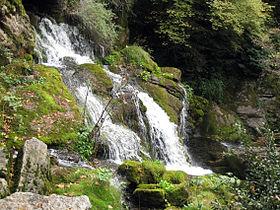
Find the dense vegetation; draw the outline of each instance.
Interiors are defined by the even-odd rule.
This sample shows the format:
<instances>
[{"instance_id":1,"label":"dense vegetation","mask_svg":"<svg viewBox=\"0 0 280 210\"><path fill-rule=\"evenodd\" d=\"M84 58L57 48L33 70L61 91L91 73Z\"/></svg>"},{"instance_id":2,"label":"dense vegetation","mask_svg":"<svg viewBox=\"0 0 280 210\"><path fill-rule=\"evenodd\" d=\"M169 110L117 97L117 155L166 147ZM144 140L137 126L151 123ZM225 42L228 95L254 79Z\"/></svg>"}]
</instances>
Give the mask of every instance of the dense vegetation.
<instances>
[{"instance_id":1,"label":"dense vegetation","mask_svg":"<svg viewBox=\"0 0 280 210\"><path fill-rule=\"evenodd\" d=\"M236 85L241 80L258 78L263 72L280 70L280 31L278 27L280 5L278 0L265 1L257 0L170 0L118 0L114 1L104 0L85 0L80 3L76 0L68 0L68 10L81 17L82 26L95 37L95 41L113 52L103 59L103 64L110 65L111 71L116 70L117 65L124 67L137 69L137 74L143 83L150 81L152 77L157 77L161 85L170 80L170 87L180 81L165 68L160 68L157 63L161 66L176 66L183 71L183 81L191 94L195 93L213 101L221 103L225 97L225 92ZM91 159L95 155L94 144L88 137L89 132L81 130L81 118L73 98L62 82L61 76L55 69L33 64L31 55L24 55L29 59L21 60L13 59L8 48L0 49L1 66L0 71L0 103L1 107L0 120L2 146L18 149L28 137L35 136L50 145L62 146L67 145L77 151L85 158ZM246 132L243 141L246 149L243 158L248 161L245 179L241 181L235 177L217 175L201 177L189 177L183 173L167 172L162 164L155 162L133 163L138 166L133 171L142 176L149 169L155 178L151 181L143 181L141 176L134 184L147 184L137 187L144 191L157 190L165 195L164 205L171 205L171 194L187 185L190 196L185 203L173 204L186 209L232 208L249 209L280 209L280 162L279 149L276 145L273 132L268 127L258 147L253 147ZM96 169L94 172L80 169L74 170L59 169L54 177L53 192L70 196L84 194L88 195L93 205L100 209L107 208L121 209L120 196L118 191L108 184L112 174L108 169ZM194 96L189 106L197 111L191 114L190 126L194 129L201 122L207 111L208 101L202 97ZM174 122L178 121L173 98L167 102L166 93L146 84L150 92ZM82 65L86 69L99 75L98 82L106 81L101 66L96 65ZM128 14L129 15L130 41L133 45L121 49L120 41L124 44ZM106 89L111 90L113 85L110 81ZM231 129L234 135L239 131ZM181 71L174 68L172 73ZM279 83L275 87L279 92ZM224 133L229 139L229 132ZM146 186L151 183L157 186ZM181 197L175 195L175 200ZM150 53L157 62L153 61Z\"/></svg>"},{"instance_id":2,"label":"dense vegetation","mask_svg":"<svg viewBox=\"0 0 280 210\"><path fill-rule=\"evenodd\" d=\"M217 101L222 100L224 91L227 87L232 87L234 78L251 77L258 77L264 69L260 62L268 56L267 49L259 45L257 40L261 41L265 36L268 26L273 26L274 21L270 17L271 6L259 0L249 1L222 1L218 0L212 1L190 0L178 1L146 0L144 1L136 1L134 8L136 17L132 17L130 21L131 31L131 41L147 46L152 50L153 54L160 65L165 66L175 65L182 70L186 81L188 81L194 89L196 93ZM278 11L276 7L274 11Z\"/></svg>"}]
</instances>

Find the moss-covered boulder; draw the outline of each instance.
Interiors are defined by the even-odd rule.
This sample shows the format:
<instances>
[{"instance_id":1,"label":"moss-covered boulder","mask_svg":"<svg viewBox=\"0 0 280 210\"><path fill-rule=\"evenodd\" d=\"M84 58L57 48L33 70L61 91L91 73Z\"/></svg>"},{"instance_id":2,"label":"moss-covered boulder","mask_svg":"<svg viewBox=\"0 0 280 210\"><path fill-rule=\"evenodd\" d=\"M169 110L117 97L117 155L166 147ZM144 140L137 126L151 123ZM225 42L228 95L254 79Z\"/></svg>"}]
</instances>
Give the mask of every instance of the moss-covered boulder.
<instances>
[{"instance_id":1,"label":"moss-covered boulder","mask_svg":"<svg viewBox=\"0 0 280 210\"><path fill-rule=\"evenodd\" d=\"M147 82L139 81L139 85L140 84L142 88L144 88L155 101L157 103L161 106L168 115L169 116L171 121L177 124L179 123L179 119L180 113L182 109L182 105L179 98L178 98L173 95L169 94L167 90L164 88L154 84Z\"/></svg>"},{"instance_id":2,"label":"moss-covered boulder","mask_svg":"<svg viewBox=\"0 0 280 210\"><path fill-rule=\"evenodd\" d=\"M184 172L182 171L166 171L163 175L162 179L170 183L175 184L179 184L186 181L186 180L190 178L191 177Z\"/></svg>"},{"instance_id":3,"label":"moss-covered boulder","mask_svg":"<svg viewBox=\"0 0 280 210\"><path fill-rule=\"evenodd\" d=\"M187 204L189 197L189 186L186 181L182 183L177 185L176 184L174 189L170 191L166 194L166 198L169 203L174 206L182 206Z\"/></svg>"},{"instance_id":4,"label":"moss-covered boulder","mask_svg":"<svg viewBox=\"0 0 280 210\"><path fill-rule=\"evenodd\" d=\"M42 65L35 65L18 63L6 66L0 73L0 94L1 98L0 103L3 110L1 115L2 119L0 125L1 133L0 138L5 139L5 144L9 147L15 147L23 145L24 140L36 137L46 143L54 145L62 145L76 138L82 119L77 105L74 99L63 82L59 72L55 69L46 67Z\"/></svg>"},{"instance_id":5,"label":"moss-covered boulder","mask_svg":"<svg viewBox=\"0 0 280 210\"><path fill-rule=\"evenodd\" d=\"M133 193L134 196L140 206L148 207L151 208L151 207L156 208L163 208L165 205L165 191L162 189L156 189L148 187L149 188L137 188ZM144 187L143 185L142 187Z\"/></svg>"},{"instance_id":6,"label":"moss-covered boulder","mask_svg":"<svg viewBox=\"0 0 280 210\"><path fill-rule=\"evenodd\" d=\"M81 67L90 73L90 77L87 79L90 79L91 83L91 87L93 92L99 94L108 96L113 88L113 82L100 65L96 64L91 64L87 63L89 64L82 64Z\"/></svg>"},{"instance_id":7,"label":"moss-covered boulder","mask_svg":"<svg viewBox=\"0 0 280 210\"><path fill-rule=\"evenodd\" d=\"M185 95L183 88L179 86L179 84L168 78L166 78L161 75L157 76L152 76L150 82L166 89L168 93L178 98L183 98Z\"/></svg>"},{"instance_id":8,"label":"moss-covered boulder","mask_svg":"<svg viewBox=\"0 0 280 210\"><path fill-rule=\"evenodd\" d=\"M173 80L176 82L180 82L181 81L181 77L182 73L181 70L173 67L161 67L161 72L164 74L171 74L173 76Z\"/></svg>"},{"instance_id":9,"label":"moss-covered boulder","mask_svg":"<svg viewBox=\"0 0 280 210\"><path fill-rule=\"evenodd\" d=\"M142 68L146 69L151 72L159 68L157 64L153 61L149 53L142 49L141 47L132 45L134 46L128 46L125 48L121 50L121 55L123 58L125 62L125 63L134 65L134 67L138 68Z\"/></svg>"},{"instance_id":10,"label":"moss-covered boulder","mask_svg":"<svg viewBox=\"0 0 280 210\"><path fill-rule=\"evenodd\" d=\"M158 183L161 179L161 178L165 171L166 170L164 165L160 163L145 161L142 163L135 161L125 161L124 163L119 166L117 170L119 174L120 174L126 177L128 181L129 181L137 185L140 184L145 184Z\"/></svg>"}]
</instances>

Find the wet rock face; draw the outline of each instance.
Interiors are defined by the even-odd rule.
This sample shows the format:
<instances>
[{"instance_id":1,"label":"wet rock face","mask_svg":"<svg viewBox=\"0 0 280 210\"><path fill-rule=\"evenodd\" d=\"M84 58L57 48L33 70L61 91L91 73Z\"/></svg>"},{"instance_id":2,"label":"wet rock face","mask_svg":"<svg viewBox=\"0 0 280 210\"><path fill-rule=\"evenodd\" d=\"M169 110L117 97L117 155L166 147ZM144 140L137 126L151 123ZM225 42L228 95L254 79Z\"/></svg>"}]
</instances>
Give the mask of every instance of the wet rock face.
<instances>
[{"instance_id":1,"label":"wet rock face","mask_svg":"<svg viewBox=\"0 0 280 210\"><path fill-rule=\"evenodd\" d=\"M7 48L11 50L15 57L19 57L23 58L27 54L32 54L33 50L35 46L35 39L28 15L26 13L22 4L20 3L16 3L13 5L8 1L0 6L0 26L1 24L0 33L0 49L4 49Z\"/></svg>"},{"instance_id":2,"label":"wet rock face","mask_svg":"<svg viewBox=\"0 0 280 210\"><path fill-rule=\"evenodd\" d=\"M50 159L48 155L47 145L35 138L25 141L22 151L19 155L17 163L19 164L16 174L18 176L16 179L16 191L26 191L38 193L45 193L47 189L49 181L50 175Z\"/></svg>"},{"instance_id":3,"label":"wet rock face","mask_svg":"<svg viewBox=\"0 0 280 210\"><path fill-rule=\"evenodd\" d=\"M213 172L217 173L224 174L228 172L232 172L236 176L240 178L244 178L244 173L246 169L246 166L244 162L240 157L236 156L224 156L223 153L227 151L227 147L223 145L219 142L208 138L204 138L192 138L188 140L187 145L189 149L189 154L191 154L193 162L202 167L211 169Z\"/></svg>"},{"instance_id":4,"label":"wet rock face","mask_svg":"<svg viewBox=\"0 0 280 210\"><path fill-rule=\"evenodd\" d=\"M33 210L34 209L40 210L46 209L53 210L62 209L83 210L87 210L91 208L92 206L90 202L88 197L86 196L69 197L58 195L53 194L49 196L44 196L37 194L29 192L17 192L13 194L4 199L0 200L0 206L4 209L8 209L12 210L23 209Z\"/></svg>"},{"instance_id":5,"label":"wet rock face","mask_svg":"<svg viewBox=\"0 0 280 210\"><path fill-rule=\"evenodd\" d=\"M66 8L67 2L66 0L46 0L42 1L32 0L23 0L24 7L25 7L27 11L29 11L37 13L42 13L51 15L55 16L59 16Z\"/></svg>"}]
</instances>

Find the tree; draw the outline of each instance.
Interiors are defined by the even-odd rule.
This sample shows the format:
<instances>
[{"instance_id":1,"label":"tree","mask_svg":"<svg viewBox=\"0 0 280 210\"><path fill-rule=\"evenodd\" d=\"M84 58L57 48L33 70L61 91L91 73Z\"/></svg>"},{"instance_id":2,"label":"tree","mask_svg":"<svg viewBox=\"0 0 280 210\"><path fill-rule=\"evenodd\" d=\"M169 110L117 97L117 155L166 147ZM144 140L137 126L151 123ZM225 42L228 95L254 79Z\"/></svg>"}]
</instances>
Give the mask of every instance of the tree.
<instances>
[{"instance_id":1,"label":"tree","mask_svg":"<svg viewBox=\"0 0 280 210\"><path fill-rule=\"evenodd\" d=\"M265 51L253 41L266 30L265 23L269 16L269 6L260 0L207 0L173 0L169 1L165 0L137 0L134 11L137 17L131 20L131 33L133 41L137 41L152 48L155 59L160 66L174 66L182 69L184 81L190 82L196 93L211 99L213 98L205 88L212 86L220 85L217 91L223 91L226 86L232 78L238 78L261 75L262 67L259 63L260 59L265 56ZM223 93L216 94L223 97ZM141 7L141 11L136 9ZM219 100L217 97L213 100ZM201 86L202 81L204 85Z\"/></svg>"}]
</instances>

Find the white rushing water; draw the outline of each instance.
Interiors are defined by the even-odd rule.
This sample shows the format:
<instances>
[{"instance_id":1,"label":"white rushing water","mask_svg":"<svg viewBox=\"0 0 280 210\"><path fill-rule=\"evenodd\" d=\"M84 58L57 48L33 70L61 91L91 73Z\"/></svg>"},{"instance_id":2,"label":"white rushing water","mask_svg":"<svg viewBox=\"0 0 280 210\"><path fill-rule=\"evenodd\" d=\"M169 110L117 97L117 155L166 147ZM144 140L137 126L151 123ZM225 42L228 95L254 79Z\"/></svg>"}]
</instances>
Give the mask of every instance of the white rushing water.
<instances>
[{"instance_id":1,"label":"white rushing water","mask_svg":"<svg viewBox=\"0 0 280 210\"><path fill-rule=\"evenodd\" d=\"M126 160L132 159L141 161L142 159L139 154L142 150L144 152L140 144L141 140L134 132L128 129L123 126L114 124L111 119L108 113L105 111L104 118L104 122L101 128L101 133L105 139L106 139L110 149L109 155L109 159L110 159L117 163L120 163ZM80 86L77 90L75 94L78 100L82 103L86 101L86 95L88 94L87 99L86 109L90 118L92 124L94 125L99 119L105 107L101 99L94 95L91 91L88 93L88 88L84 86Z\"/></svg>"},{"instance_id":2,"label":"white rushing water","mask_svg":"<svg viewBox=\"0 0 280 210\"><path fill-rule=\"evenodd\" d=\"M45 64L55 66L61 66L61 59L65 57L72 57L76 62L80 64L85 63L91 63L92 61L90 57L95 55L94 54L92 43L89 42L79 34L79 30L75 27L62 23L58 24L54 23L47 18L43 18L39 24L40 33L36 32L36 46L35 51L40 55L39 62Z\"/></svg>"},{"instance_id":3,"label":"white rushing water","mask_svg":"<svg viewBox=\"0 0 280 210\"><path fill-rule=\"evenodd\" d=\"M152 156L164 162L169 170L182 170L193 175L202 175L212 172L198 167L192 167L187 161L187 153L186 149L180 141L177 129L177 125L171 122L168 116L160 106L146 93L140 91L135 87L131 85L126 85L122 88L122 83L123 79L121 75L114 74L105 67L104 69L110 77L114 83L113 95L117 97L122 94L129 92L135 105L139 122L142 128L141 132L146 134L145 143L151 143L153 152ZM51 66L63 67L62 61L64 57L72 57L78 64L87 63L93 63L91 58L94 56L92 43L89 42L80 35L77 28L63 24L56 24L45 18L43 18L39 24L40 32L36 32L36 52L40 55L39 59L41 63ZM101 132L102 138L109 147L109 158L115 162L120 163L129 159L142 161L141 155L150 156L144 150L141 144L141 140L135 132L122 125L114 124L110 118L109 113L105 112L104 117L104 122L101 128ZM67 80L68 87L77 100L81 107L85 108L88 115L90 124L93 125L98 121L106 105L106 101L92 93L87 86L85 81L75 81L75 88L71 87L74 83L73 77L75 70L64 71L64 76ZM147 137L148 134L144 119L143 113L140 112L140 99L147 109L145 114L149 122L150 132L150 136Z\"/></svg>"},{"instance_id":4,"label":"white rushing water","mask_svg":"<svg viewBox=\"0 0 280 210\"><path fill-rule=\"evenodd\" d=\"M164 111L147 93L139 92L138 96L146 107L147 109L146 114L149 121L151 137L152 144L158 158L164 161L168 170L180 170L184 171L189 174L194 175L203 175L212 172L209 170L207 170L200 167L194 167L187 163L187 152L180 140L178 136L177 127L175 124L171 122L168 116Z\"/></svg>"}]
</instances>

